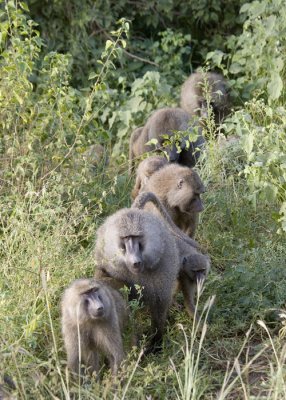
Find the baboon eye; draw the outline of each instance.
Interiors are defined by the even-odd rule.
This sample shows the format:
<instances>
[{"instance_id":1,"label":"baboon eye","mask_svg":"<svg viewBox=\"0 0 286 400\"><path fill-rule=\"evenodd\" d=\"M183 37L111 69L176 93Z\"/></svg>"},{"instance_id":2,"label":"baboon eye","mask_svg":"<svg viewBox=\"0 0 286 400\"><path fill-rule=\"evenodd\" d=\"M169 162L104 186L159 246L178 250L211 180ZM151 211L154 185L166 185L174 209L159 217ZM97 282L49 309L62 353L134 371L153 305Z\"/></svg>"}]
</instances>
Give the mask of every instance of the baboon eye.
<instances>
[{"instance_id":1,"label":"baboon eye","mask_svg":"<svg viewBox=\"0 0 286 400\"><path fill-rule=\"evenodd\" d=\"M139 250L142 251L143 250L143 246L139 241Z\"/></svg>"},{"instance_id":2,"label":"baboon eye","mask_svg":"<svg viewBox=\"0 0 286 400\"><path fill-rule=\"evenodd\" d=\"M127 252L126 251L126 248L124 242L120 243L120 246L119 246L123 253Z\"/></svg>"},{"instance_id":3,"label":"baboon eye","mask_svg":"<svg viewBox=\"0 0 286 400\"><path fill-rule=\"evenodd\" d=\"M178 189L181 189L183 185L184 180L182 179L180 179L177 184Z\"/></svg>"},{"instance_id":4,"label":"baboon eye","mask_svg":"<svg viewBox=\"0 0 286 400\"><path fill-rule=\"evenodd\" d=\"M185 257L183 257L182 264L185 265L187 261L187 258Z\"/></svg>"}]
</instances>

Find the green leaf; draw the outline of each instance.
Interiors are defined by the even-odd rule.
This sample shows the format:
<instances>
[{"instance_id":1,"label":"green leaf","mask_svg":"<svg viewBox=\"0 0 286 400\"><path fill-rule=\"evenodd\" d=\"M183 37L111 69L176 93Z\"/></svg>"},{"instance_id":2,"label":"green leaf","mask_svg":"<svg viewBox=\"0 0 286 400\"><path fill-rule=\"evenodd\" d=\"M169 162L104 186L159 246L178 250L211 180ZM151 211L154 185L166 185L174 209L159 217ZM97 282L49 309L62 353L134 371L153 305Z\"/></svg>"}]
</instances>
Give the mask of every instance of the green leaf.
<instances>
[{"instance_id":1,"label":"green leaf","mask_svg":"<svg viewBox=\"0 0 286 400\"><path fill-rule=\"evenodd\" d=\"M247 3L243 5L240 9L240 13L243 13L248 12L249 8L250 8L251 4Z\"/></svg>"},{"instance_id":2,"label":"green leaf","mask_svg":"<svg viewBox=\"0 0 286 400\"><path fill-rule=\"evenodd\" d=\"M91 80L97 77L99 75L95 72L91 72L88 77L88 80Z\"/></svg>"},{"instance_id":3,"label":"green leaf","mask_svg":"<svg viewBox=\"0 0 286 400\"><path fill-rule=\"evenodd\" d=\"M113 42L111 40L107 40L105 46L105 50L107 51L112 45L113 47Z\"/></svg>"},{"instance_id":4,"label":"green leaf","mask_svg":"<svg viewBox=\"0 0 286 400\"><path fill-rule=\"evenodd\" d=\"M279 98L281 94L283 87L283 83L280 75L276 72L272 74L271 79L271 80L267 86L269 97L270 100L275 100Z\"/></svg>"},{"instance_id":5,"label":"green leaf","mask_svg":"<svg viewBox=\"0 0 286 400\"><path fill-rule=\"evenodd\" d=\"M152 139L146 143L144 144L147 145L157 145L158 144L158 140L154 138Z\"/></svg>"},{"instance_id":6,"label":"green leaf","mask_svg":"<svg viewBox=\"0 0 286 400\"><path fill-rule=\"evenodd\" d=\"M278 188L272 184L270 183L266 183L264 187L264 194L266 201L268 201L270 203L274 202L276 200L278 192Z\"/></svg>"},{"instance_id":7,"label":"green leaf","mask_svg":"<svg viewBox=\"0 0 286 400\"><path fill-rule=\"evenodd\" d=\"M249 133L249 134L244 136L242 139L242 144L244 149L248 156L248 157L250 156L253 149L254 140L254 136L253 133Z\"/></svg>"},{"instance_id":8,"label":"green leaf","mask_svg":"<svg viewBox=\"0 0 286 400\"><path fill-rule=\"evenodd\" d=\"M18 3L23 10L27 12L29 12L29 8L27 4L23 2L20 2Z\"/></svg>"},{"instance_id":9,"label":"green leaf","mask_svg":"<svg viewBox=\"0 0 286 400\"><path fill-rule=\"evenodd\" d=\"M244 70L244 69L239 63L233 62L235 63L232 63L230 67L229 72L233 74L237 74Z\"/></svg>"}]
</instances>

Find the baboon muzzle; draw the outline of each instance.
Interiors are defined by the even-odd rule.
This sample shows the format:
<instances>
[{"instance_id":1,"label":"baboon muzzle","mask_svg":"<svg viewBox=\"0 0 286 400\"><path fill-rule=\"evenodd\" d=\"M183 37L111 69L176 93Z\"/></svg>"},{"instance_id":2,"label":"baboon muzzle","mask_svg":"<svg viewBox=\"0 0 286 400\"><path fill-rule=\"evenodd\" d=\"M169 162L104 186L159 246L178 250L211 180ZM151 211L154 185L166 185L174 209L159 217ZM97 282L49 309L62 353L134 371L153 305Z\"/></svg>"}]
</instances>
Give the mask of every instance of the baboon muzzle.
<instances>
[{"instance_id":1,"label":"baboon muzzle","mask_svg":"<svg viewBox=\"0 0 286 400\"><path fill-rule=\"evenodd\" d=\"M138 238L132 237L130 237L125 240L126 258L129 265L134 272L139 272L142 270L143 266L143 260L141 252Z\"/></svg>"}]
</instances>

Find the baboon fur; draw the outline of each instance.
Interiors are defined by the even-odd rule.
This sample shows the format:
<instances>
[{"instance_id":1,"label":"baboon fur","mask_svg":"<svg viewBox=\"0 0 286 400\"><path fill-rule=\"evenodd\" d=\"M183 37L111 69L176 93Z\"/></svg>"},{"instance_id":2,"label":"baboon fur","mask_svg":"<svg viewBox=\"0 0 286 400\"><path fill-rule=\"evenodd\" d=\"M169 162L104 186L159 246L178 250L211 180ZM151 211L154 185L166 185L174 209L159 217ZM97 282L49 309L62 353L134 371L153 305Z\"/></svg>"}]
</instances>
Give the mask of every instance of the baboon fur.
<instances>
[{"instance_id":1,"label":"baboon fur","mask_svg":"<svg viewBox=\"0 0 286 400\"><path fill-rule=\"evenodd\" d=\"M151 329L153 336L147 352L154 351L160 347L168 310L172 301L172 294L179 271L179 257L174 237L171 232L167 229L164 220L144 210L134 209L122 209L109 216L97 232L97 237L94 254L97 265L96 276L104 279L110 277L121 282L132 288L136 284L142 286L143 301L149 309L151 317Z\"/></svg>"},{"instance_id":2,"label":"baboon fur","mask_svg":"<svg viewBox=\"0 0 286 400\"><path fill-rule=\"evenodd\" d=\"M133 172L134 168L134 159L138 157L144 153L144 150L142 153L141 148L142 147L141 140L141 135L143 128L144 127L140 127L135 129L132 133L130 137L129 146L129 175Z\"/></svg>"},{"instance_id":3,"label":"baboon fur","mask_svg":"<svg viewBox=\"0 0 286 400\"><path fill-rule=\"evenodd\" d=\"M202 129L198 126L191 126L189 113L180 108L164 108L155 111L149 118L143 128L139 128L131 134L129 153L130 164L132 167L134 158L143 155L144 153L156 150L167 152L169 162L177 162L191 167L195 165L198 159L200 153L200 149L205 141L202 135ZM188 136L186 134L182 137L178 146L181 150L179 152L175 142L165 146L163 144L166 139L163 135L173 136L174 132L181 131L188 131L191 133L196 128L198 135L196 142L190 142L187 146ZM157 139L157 144L146 145L151 139Z\"/></svg>"},{"instance_id":4,"label":"baboon fur","mask_svg":"<svg viewBox=\"0 0 286 400\"><path fill-rule=\"evenodd\" d=\"M213 109L214 117L216 124L221 123L224 118L229 112L229 108L230 101L229 96L229 92L226 80L221 74L210 72L203 73L201 72L195 72L186 80L181 89L181 102L180 104L183 109L191 115L197 115L205 118L208 114L208 107L207 102L208 96L206 92L210 92L210 105Z\"/></svg>"},{"instance_id":5,"label":"baboon fur","mask_svg":"<svg viewBox=\"0 0 286 400\"><path fill-rule=\"evenodd\" d=\"M209 255L203 254L197 249L189 245L182 241L176 241L179 249L181 263L179 275L178 280L178 286L177 291L182 291L184 299L184 303L188 314L193 318L196 314L197 319L199 315L195 310L195 296L197 292L197 286L199 281L203 282L206 277L211 267Z\"/></svg>"},{"instance_id":6,"label":"baboon fur","mask_svg":"<svg viewBox=\"0 0 286 400\"><path fill-rule=\"evenodd\" d=\"M157 196L169 213L174 223L190 237L194 237L199 218L199 212L203 211L203 206L200 195L205 192L205 188L197 172L187 167L181 166L177 164L170 164L154 173L147 182L143 190L152 192ZM154 206L151 204L146 207L147 210L154 209Z\"/></svg>"},{"instance_id":7,"label":"baboon fur","mask_svg":"<svg viewBox=\"0 0 286 400\"><path fill-rule=\"evenodd\" d=\"M122 339L122 331L127 319L128 315L126 302L118 292L99 280L91 279L77 279L64 292L61 305L62 313L62 332L67 355L67 361L69 369L73 372L77 374L81 373L80 365L84 363L90 373L96 372L98 375L100 368L100 357L106 355L113 375L115 375L120 365L124 358L124 353Z\"/></svg>"},{"instance_id":8,"label":"baboon fur","mask_svg":"<svg viewBox=\"0 0 286 400\"><path fill-rule=\"evenodd\" d=\"M146 160L141 161L137 168L136 175L135 185L133 189L131 194L131 198L134 200L139 193L143 190L148 180L153 173L168 164L168 162L166 158L158 156L154 156L144 159Z\"/></svg>"},{"instance_id":9,"label":"baboon fur","mask_svg":"<svg viewBox=\"0 0 286 400\"><path fill-rule=\"evenodd\" d=\"M180 264L177 284L174 289L174 293L180 290L182 291L186 308L189 315L193 317L195 315L198 317L198 313L195 314L195 307L194 299L197 289L197 281L205 278L210 268L210 261L209 257L201 252L198 243L184 234L184 232L180 231L174 224L165 208L153 192L144 192L139 194L132 206L134 208L144 209L147 203L151 202L161 214L167 225L167 229L170 229L175 238L177 250L179 253Z\"/></svg>"},{"instance_id":10,"label":"baboon fur","mask_svg":"<svg viewBox=\"0 0 286 400\"><path fill-rule=\"evenodd\" d=\"M95 169L101 165L104 166L108 165L108 160L107 153L104 147L100 144L96 144L89 146L89 147L82 155L83 158L91 168Z\"/></svg>"}]
</instances>

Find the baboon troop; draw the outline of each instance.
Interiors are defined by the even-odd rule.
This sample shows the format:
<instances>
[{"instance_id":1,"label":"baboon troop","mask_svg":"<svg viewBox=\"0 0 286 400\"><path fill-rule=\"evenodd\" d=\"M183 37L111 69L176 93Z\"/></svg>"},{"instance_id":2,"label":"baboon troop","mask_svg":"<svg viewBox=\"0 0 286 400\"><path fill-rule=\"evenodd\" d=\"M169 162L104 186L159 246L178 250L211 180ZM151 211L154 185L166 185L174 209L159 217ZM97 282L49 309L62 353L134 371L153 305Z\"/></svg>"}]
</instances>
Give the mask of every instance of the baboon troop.
<instances>
[{"instance_id":1,"label":"baboon troop","mask_svg":"<svg viewBox=\"0 0 286 400\"><path fill-rule=\"evenodd\" d=\"M191 115L197 115L203 118L208 117L211 108L214 115L215 123L217 124L221 123L223 119L229 112L229 92L225 78L221 74L209 72L206 73L196 72L189 77L183 85L181 91L181 108Z\"/></svg>"},{"instance_id":2,"label":"baboon troop","mask_svg":"<svg viewBox=\"0 0 286 400\"><path fill-rule=\"evenodd\" d=\"M134 172L137 161L141 161L137 167L135 183L131 195L134 204L129 208L124 208L107 217L97 230L93 256L95 264L94 278L84 278L76 280L65 290L62 299L62 332L67 355L67 365L72 372L81 376L85 368L90 373L95 372L98 377L105 358L108 360L112 374L116 375L124 357L123 341L122 337L128 318L128 306L119 291L124 285L130 289L129 295L137 296L136 290L140 287L140 298L149 312L151 325L150 336L145 353L155 352L161 349L168 312L176 292L182 292L187 313L198 321L195 298L198 288L206 278L210 269L210 257L203 252L200 245L194 238L199 222L199 213L204 210L202 196L206 189L197 171L193 169L205 144L202 119L206 117L212 108L216 123L220 123L229 110L229 99L226 81L220 74L196 72L192 74L182 86L181 97L181 108L173 108L167 107L154 111L143 126L134 130L130 137L129 150L129 173ZM155 153L146 158L142 161L142 156L150 151Z\"/></svg>"},{"instance_id":3,"label":"baboon troop","mask_svg":"<svg viewBox=\"0 0 286 400\"><path fill-rule=\"evenodd\" d=\"M81 374L81 365L85 364L91 374L94 372L99 373L100 367L100 360L103 356L107 357L113 376L117 373L118 368L123 360L124 356L122 337L122 331L127 318L127 306L120 293L98 280L92 279L78 279L71 284L65 291L62 298L62 330L67 356L68 366L73 373Z\"/></svg>"}]
</instances>

